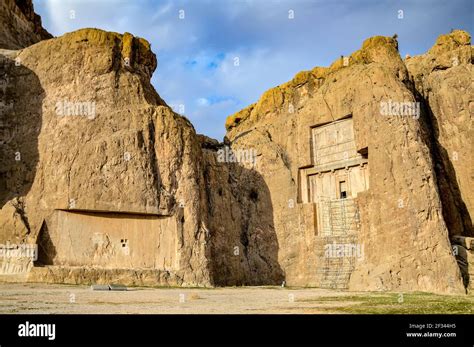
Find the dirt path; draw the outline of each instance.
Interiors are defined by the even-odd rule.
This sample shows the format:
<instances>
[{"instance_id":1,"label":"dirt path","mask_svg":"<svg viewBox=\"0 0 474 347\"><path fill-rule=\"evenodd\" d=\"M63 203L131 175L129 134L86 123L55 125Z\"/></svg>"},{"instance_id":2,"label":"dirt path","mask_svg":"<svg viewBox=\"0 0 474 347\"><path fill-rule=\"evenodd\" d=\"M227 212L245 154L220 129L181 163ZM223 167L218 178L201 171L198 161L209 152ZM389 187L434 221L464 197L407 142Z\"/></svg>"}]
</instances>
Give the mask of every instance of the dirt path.
<instances>
[{"instance_id":1,"label":"dirt path","mask_svg":"<svg viewBox=\"0 0 474 347\"><path fill-rule=\"evenodd\" d=\"M355 302L324 302L320 303L312 302L321 297L355 295L352 293L319 289L293 289L274 287L251 287L203 289L169 288L130 288L126 291L94 291L89 287L81 286L35 284L0 284L0 313L160 313L168 314L191 313L328 313L327 309L331 307L350 305Z\"/></svg>"},{"instance_id":2,"label":"dirt path","mask_svg":"<svg viewBox=\"0 0 474 347\"><path fill-rule=\"evenodd\" d=\"M306 313L310 314L327 313L453 313L474 314L474 295L440 295L425 293L350 292L312 288L249 287L214 288L210 289L196 288L130 288L126 291L94 291L88 286L33 284L10 284L0 284L0 313L79 313L83 314L104 313L116 314L122 313L173 314L200 313L204 314L287 313Z\"/></svg>"}]
</instances>

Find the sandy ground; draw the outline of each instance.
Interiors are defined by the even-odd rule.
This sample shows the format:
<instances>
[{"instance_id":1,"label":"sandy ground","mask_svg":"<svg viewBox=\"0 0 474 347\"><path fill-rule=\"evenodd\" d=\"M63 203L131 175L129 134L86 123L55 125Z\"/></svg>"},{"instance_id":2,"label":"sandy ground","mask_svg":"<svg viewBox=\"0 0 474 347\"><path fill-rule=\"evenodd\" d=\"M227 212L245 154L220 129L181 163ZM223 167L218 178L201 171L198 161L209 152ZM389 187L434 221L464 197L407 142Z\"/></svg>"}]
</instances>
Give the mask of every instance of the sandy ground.
<instances>
[{"instance_id":1,"label":"sandy ground","mask_svg":"<svg viewBox=\"0 0 474 347\"><path fill-rule=\"evenodd\" d=\"M107 314L126 313L169 314L202 313L206 314L223 313L329 313L327 309L331 307L358 304L354 302L311 302L321 297L354 295L354 293L321 289L294 289L274 287L250 287L202 289L168 288L130 288L126 291L94 291L88 286L55 285L41 284L0 284L0 313L103 313Z\"/></svg>"}]
</instances>

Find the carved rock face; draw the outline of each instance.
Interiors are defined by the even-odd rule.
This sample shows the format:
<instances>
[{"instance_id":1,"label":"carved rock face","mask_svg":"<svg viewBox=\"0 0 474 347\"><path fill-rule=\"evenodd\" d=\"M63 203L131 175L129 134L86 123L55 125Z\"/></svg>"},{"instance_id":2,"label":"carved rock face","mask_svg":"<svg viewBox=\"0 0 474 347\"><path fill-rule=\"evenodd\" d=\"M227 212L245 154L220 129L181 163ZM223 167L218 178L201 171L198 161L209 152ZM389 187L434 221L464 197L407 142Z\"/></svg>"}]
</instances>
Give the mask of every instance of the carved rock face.
<instances>
[{"instance_id":1,"label":"carved rock face","mask_svg":"<svg viewBox=\"0 0 474 347\"><path fill-rule=\"evenodd\" d=\"M41 260L46 267L33 267L22 280L76 283L104 283L118 277L123 284L208 285L241 285L286 284L301 286L333 285L356 290L394 290L463 293L461 273L451 250L449 235L468 235L471 210L469 176L462 162L454 163L454 151L465 161L469 151L468 112L471 102L464 92L471 75L470 42L462 32L441 39L426 57L414 57L405 63L399 56L396 39L377 36L366 40L359 51L335 61L330 67L298 73L292 81L267 91L257 103L228 118L225 144L197 135L188 120L172 111L151 86L150 78L158 63L146 39L94 29L83 29L54 39L43 41L19 51L0 51L1 98L0 241L40 243ZM0 6L9 6L2 20L21 16L19 36L13 39L8 29L0 39L11 43L5 47L17 49L45 38L24 1L19 8L8 0ZM348 212L352 215L338 220L354 223L353 227L344 229L324 217ZM346 251L356 250L354 259L339 261ZM344 277L331 277L328 273L337 268L344 270ZM457 66L446 65L452 57L458 57ZM453 213L464 202L465 212ZM429 124L439 124L435 136ZM464 95L458 103L454 96ZM345 235L332 234L337 229Z\"/></svg>"},{"instance_id":2,"label":"carved rock face","mask_svg":"<svg viewBox=\"0 0 474 347\"><path fill-rule=\"evenodd\" d=\"M187 120L173 112L156 93L149 80L156 66L156 59L146 40L93 29L84 29L58 38L41 42L5 58L11 62L5 69L10 78L7 90L15 106L4 115L5 125L15 125L17 131L2 153L2 176L3 180L1 220L2 226L2 241L19 242L24 241L35 242L43 231L47 230L51 239L65 245L60 233L69 230L68 217L63 218L65 229L55 228L54 215L59 210L86 211L97 214L99 219L106 213L111 213L110 219L120 213L137 216L137 221L145 214L167 219L169 238L152 232L155 244L149 249L171 247L173 255L157 262L156 267L163 271L172 271L177 283L199 285L210 284L205 247L206 236L201 227L202 213L199 206L200 196L199 144L193 128ZM52 264L90 266L86 262L78 263L73 259L86 259L89 252L93 253L92 228L85 226L81 230L72 229L71 233L83 234L84 241L91 244L68 251L82 250L83 255L75 258L71 252L70 263L64 263L68 250L56 250L57 258L52 260ZM114 218L109 224L121 226L119 231L111 231L110 237L130 240L130 254L136 258L134 269L140 262L140 243L148 240L129 237L139 228L131 223L117 223ZM123 267L124 259L118 259L110 262L109 267ZM145 269L150 267L149 255L141 254ZM157 240L173 240L172 245ZM14 59L22 62L18 67L14 63ZM20 153L20 158L16 161L15 153ZM178 206L178 201L186 201L182 206ZM98 224L107 222L106 216Z\"/></svg>"},{"instance_id":3,"label":"carved rock face","mask_svg":"<svg viewBox=\"0 0 474 347\"><path fill-rule=\"evenodd\" d=\"M447 176L440 178L436 169L438 149L434 143L426 106L428 101L422 98L411 81L406 68L397 51L395 39L376 37L364 42L363 47L346 59L337 60L329 69L317 69L296 75L295 79L264 94L257 103L229 118L227 122L227 137L233 149L256 148L259 160L255 169L265 183L271 197L273 221L279 248L278 259L289 285L319 285L328 279L328 272L350 268L351 274L344 279L346 288L357 290L424 290L438 292L464 292L459 269L452 254L449 235L457 232L446 227L446 206L439 192L443 181L454 179ZM326 239L322 236L325 224L320 222L322 212L316 202L303 198L312 192L311 182L325 182L323 176L331 173L315 172L315 147L312 129L335 122L348 116L352 118L357 151L368 156L369 189L358 193L355 199L360 225L353 241L363 248L363 256L350 264L330 265L331 260L321 256L322 245L344 243L335 237ZM451 142L464 141L469 128L467 118L463 116L469 102L465 100L458 113L453 109L445 111L445 117L463 123L463 129L450 136ZM460 59L459 73L454 73L458 78L459 88L469 88L468 76L472 76L470 59ZM450 52L460 45L471 50L465 33L459 35L464 43L442 48L437 44L436 52ZM445 99L456 100L441 90L434 99L445 106ZM347 177L351 177L351 165L347 164ZM322 177L314 180L308 174L318 174ZM471 166L465 165L459 172L467 179L462 172ZM332 189L329 180L323 188ZM339 177L338 171L333 170L332 175ZM473 147L464 142L466 150ZM299 201L293 207L290 201ZM334 278L333 286L339 285ZM330 147L323 145L325 152Z\"/></svg>"}]
</instances>

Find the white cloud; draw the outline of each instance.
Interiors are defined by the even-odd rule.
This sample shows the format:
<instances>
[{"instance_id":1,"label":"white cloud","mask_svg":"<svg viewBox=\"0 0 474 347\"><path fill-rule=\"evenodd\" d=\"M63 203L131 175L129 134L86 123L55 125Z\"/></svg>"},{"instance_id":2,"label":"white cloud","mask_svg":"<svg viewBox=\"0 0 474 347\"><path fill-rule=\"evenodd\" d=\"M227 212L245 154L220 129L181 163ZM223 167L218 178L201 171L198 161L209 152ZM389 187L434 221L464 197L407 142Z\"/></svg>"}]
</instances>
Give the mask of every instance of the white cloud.
<instances>
[{"instance_id":1,"label":"white cloud","mask_svg":"<svg viewBox=\"0 0 474 347\"><path fill-rule=\"evenodd\" d=\"M388 0L367 0L338 2L329 0L308 1L304 0L244 1L182 0L34 0L35 7L43 19L44 26L56 36L87 26L122 33L126 31L149 40L157 56L159 64L152 81L158 92L170 105L185 105L185 114L193 123L197 131L213 137L222 138L224 131L224 123L227 116L256 101L265 90L290 80L297 72L319 66L327 66L337 57L348 54L360 48L363 40L374 35L389 35L398 34L402 52L421 53L431 46L438 35L458 27L472 31L469 12L465 10L470 0L460 0L449 2L442 0L432 0L430 7L408 0L401 0L396 4ZM400 5L405 9L406 17L402 22L395 17ZM179 9L185 9L187 15L183 21L178 18ZM294 20L288 19L288 9L296 11ZM69 19L69 10L76 10L76 20ZM234 66L234 57L239 57L239 66ZM185 64L194 60L197 64Z\"/></svg>"},{"instance_id":2,"label":"white cloud","mask_svg":"<svg viewBox=\"0 0 474 347\"><path fill-rule=\"evenodd\" d=\"M210 103L208 99L204 98L198 98L196 101L199 106L209 106Z\"/></svg>"}]
</instances>

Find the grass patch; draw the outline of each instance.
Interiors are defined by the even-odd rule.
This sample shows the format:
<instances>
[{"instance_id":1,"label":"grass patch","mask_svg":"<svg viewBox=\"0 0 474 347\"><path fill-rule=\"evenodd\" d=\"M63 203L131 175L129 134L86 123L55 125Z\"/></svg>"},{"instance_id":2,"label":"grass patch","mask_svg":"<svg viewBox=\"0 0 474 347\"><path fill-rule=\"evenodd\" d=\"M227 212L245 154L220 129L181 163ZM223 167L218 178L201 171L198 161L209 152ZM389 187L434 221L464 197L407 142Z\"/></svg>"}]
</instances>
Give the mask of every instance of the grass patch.
<instances>
[{"instance_id":1,"label":"grass patch","mask_svg":"<svg viewBox=\"0 0 474 347\"><path fill-rule=\"evenodd\" d=\"M297 300L315 303L333 302L337 304L339 302L356 302L354 305L348 306L321 307L321 310L340 313L365 314L474 314L474 296L447 296L423 293L412 293L400 294L402 293L378 294L373 293L371 294L366 294L331 297L324 297L315 299Z\"/></svg>"}]
</instances>

